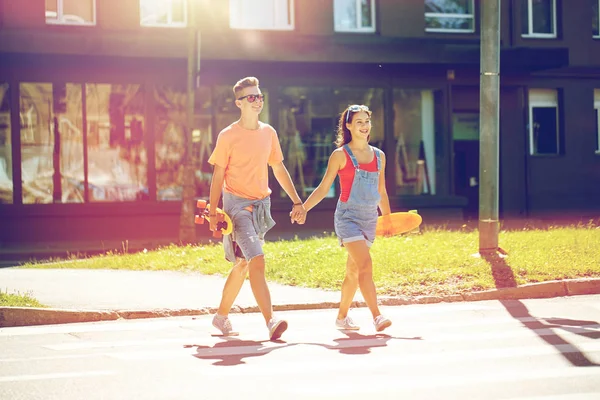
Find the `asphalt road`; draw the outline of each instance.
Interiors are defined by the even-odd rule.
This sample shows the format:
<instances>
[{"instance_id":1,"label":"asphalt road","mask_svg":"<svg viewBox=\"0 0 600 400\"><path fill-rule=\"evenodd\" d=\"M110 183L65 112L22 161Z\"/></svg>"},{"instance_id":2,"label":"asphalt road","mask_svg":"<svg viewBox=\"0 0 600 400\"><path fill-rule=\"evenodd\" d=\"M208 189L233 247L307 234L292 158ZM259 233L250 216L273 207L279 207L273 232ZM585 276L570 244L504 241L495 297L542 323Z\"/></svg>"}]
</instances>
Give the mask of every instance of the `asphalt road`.
<instances>
[{"instance_id":1,"label":"asphalt road","mask_svg":"<svg viewBox=\"0 0 600 400\"><path fill-rule=\"evenodd\" d=\"M443 399L579 400L600 398L600 294L549 299L399 306L382 308L395 324L383 333L376 335L366 308L354 309L351 315L363 328L355 333L338 331L334 328L335 310L293 311L278 314L288 319L290 327L279 342L267 341L267 331L259 314L234 314L231 320L241 336L228 338L214 337L210 316L122 321L0 329L0 399L78 399Z\"/></svg>"}]
</instances>

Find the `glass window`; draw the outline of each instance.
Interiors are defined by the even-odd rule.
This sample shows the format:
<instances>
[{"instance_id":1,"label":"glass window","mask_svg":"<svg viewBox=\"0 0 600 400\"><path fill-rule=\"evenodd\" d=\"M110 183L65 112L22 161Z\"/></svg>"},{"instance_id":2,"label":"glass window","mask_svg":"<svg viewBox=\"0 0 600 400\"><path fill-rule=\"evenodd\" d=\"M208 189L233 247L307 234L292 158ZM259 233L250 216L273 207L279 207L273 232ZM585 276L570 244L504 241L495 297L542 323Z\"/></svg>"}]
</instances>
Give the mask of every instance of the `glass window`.
<instances>
[{"instance_id":1,"label":"glass window","mask_svg":"<svg viewBox=\"0 0 600 400\"><path fill-rule=\"evenodd\" d=\"M255 0L251 1L245 0L230 0L230 27L234 29L278 30L294 30L294 0Z\"/></svg>"},{"instance_id":2,"label":"glass window","mask_svg":"<svg viewBox=\"0 0 600 400\"><path fill-rule=\"evenodd\" d=\"M474 32L475 28L474 19L474 0L425 0L425 30L428 32Z\"/></svg>"},{"instance_id":3,"label":"glass window","mask_svg":"<svg viewBox=\"0 0 600 400\"><path fill-rule=\"evenodd\" d=\"M186 27L187 23L187 17L186 0L140 0L140 24L143 26L166 27Z\"/></svg>"},{"instance_id":4,"label":"glass window","mask_svg":"<svg viewBox=\"0 0 600 400\"><path fill-rule=\"evenodd\" d=\"M388 159L394 161L396 180L396 195L410 195L426 193L431 194L436 194L435 167L435 129L434 101L433 90L404 89L396 88L394 92L394 156L388 150Z\"/></svg>"},{"instance_id":5,"label":"glass window","mask_svg":"<svg viewBox=\"0 0 600 400\"><path fill-rule=\"evenodd\" d=\"M375 32L375 0L334 0L334 19L335 31L340 32Z\"/></svg>"},{"instance_id":6,"label":"glass window","mask_svg":"<svg viewBox=\"0 0 600 400\"><path fill-rule=\"evenodd\" d=\"M529 133L530 155L554 155L559 154L560 150L559 139L558 108L558 97L557 90L551 89L529 89Z\"/></svg>"},{"instance_id":7,"label":"glass window","mask_svg":"<svg viewBox=\"0 0 600 400\"><path fill-rule=\"evenodd\" d=\"M156 106L154 111L155 119L155 150L157 201L182 200L185 147L185 139L187 120L187 95L185 91L166 87L157 87L154 91Z\"/></svg>"},{"instance_id":8,"label":"glass window","mask_svg":"<svg viewBox=\"0 0 600 400\"><path fill-rule=\"evenodd\" d=\"M9 204L13 203L13 185L12 162L11 129L10 91L8 83L0 83L0 204Z\"/></svg>"},{"instance_id":9,"label":"glass window","mask_svg":"<svg viewBox=\"0 0 600 400\"><path fill-rule=\"evenodd\" d=\"M115 84L86 84L86 98L89 198L90 202L148 200L147 171L148 167L146 150L144 142L145 135L144 90L140 84L121 85Z\"/></svg>"},{"instance_id":10,"label":"glass window","mask_svg":"<svg viewBox=\"0 0 600 400\"><path fill-rule=\"evenodd\" d=\"M596 38L600 38L600 31L599 27L600 23L599 24L600 18L600 0L591 0L592 4L592 29L593 37Z\"/></svg>"},{"instance_id":11,"label":"glass window","mask_svg":"<svg viewBox=\"0 0 600 400\"><path fill-rule=\"evenodd\" d=\"M77 84L54 85L50 83L20 83L21 154L22 160L23 204L83 202L83 166L81 86Z\"/></svg>"},{"instance_id":12,"label":"glass window","mask_svg":"<svg viewBox=\"0 0 600 400\"><path fill-rule=\"evenodd\" d=\"M303 198L312 192L320 182L325 172L330 155L335 148L336 133L339 115L349 104L365 104L373 111L372 122L373 126L370 141L373 145L383 149L384 127L383 98L383 89L338 88L340 89L309 87L283 87L281 93L279 111L279 119L278 133L285 159L284 163L289 171L298 192ZM335 183L326 197L335 197L337 193ZM286 196L282 190L281 196Z\"/></svg>"},{"instance_id":13,"label":"glass window","mask_svg":"<svg viewBox=\"0 0 600 400\"><path fill-rule=\"evenodd\" d=\"M596 116L596 124L597 142L597 146L596 153L600 155L600 89L594 89L594 108Z\"/></svg>"},{"instance_id":14,"label":"glass window","mask_svg":"<svg viewBox=\"0 0 600 400\"><path fill-rule=\"evenodd\" d=\"M556 0L522 0L522 37L557 38L556 25Z\"/></svg>"},{"instance_id":15,"label":"glass window","mask_svg":"<svg viewBox=\"0 0 600 400\"><path fill-rule=\"evenodd\" d=\"M86 25L93 25L96 23L95 6L95 0L45 0L45 12L46 22L49 24L63 24Z\"/></svg>"}]
</instances>

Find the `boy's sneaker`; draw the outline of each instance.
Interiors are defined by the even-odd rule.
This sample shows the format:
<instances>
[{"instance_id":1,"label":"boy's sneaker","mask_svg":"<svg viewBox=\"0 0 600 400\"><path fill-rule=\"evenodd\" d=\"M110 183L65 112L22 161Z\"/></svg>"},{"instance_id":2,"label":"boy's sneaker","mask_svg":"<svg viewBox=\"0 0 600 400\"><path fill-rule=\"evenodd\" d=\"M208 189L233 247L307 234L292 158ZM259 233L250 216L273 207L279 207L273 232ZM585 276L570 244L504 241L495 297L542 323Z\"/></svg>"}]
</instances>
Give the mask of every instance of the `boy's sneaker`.
<instances>
[{"instance_id":1,"label":"boy's sneaker","mask_svg":"<svg viewBox=\"0 0 600 400\"><path fill-rule=\"evenodd\" d=\"M226 316L222 316L218 314L215 314L213 318L212 324L215 328L219 329L224 336L227 336L231 334L233 330L232 325L228 317Z\"/></svg>"},{"instance_id":2,"label":"boy's sneaker","mask_svg":"<svg viewBox=\"0 0 600 400\"><path fill-rule=\"evenodd\" d=\"M380 315L374 319L374 324L377 332L380 332L387 328L391 326L392 322L388 319L382 315Z\"/></svg>"},{"instance_id":3,"label":"boy's sneaker","mask_svg":"<svg viewBox=\"0 0 600 400\"><path fill-rule=\"evenodd\" d=\"M270 340L275 340L279 339L286 330L287 330L288 326L287 322L285 320L281 320L274 317L273 316L267 325L269 330Z\"/></svg>"},{"instance_id":4,"label":"boy's sneaker","mask_svg":"<svg viewBox=\"0 0 600 400\"><path fill-rule=\"evenodd\" d=\"M348 316L344 317L346 318L340 319L336 319L336 327L341 330L359 330L360 328L359 326L354 323L352 319Z\"/></svg>"}]
</instances>

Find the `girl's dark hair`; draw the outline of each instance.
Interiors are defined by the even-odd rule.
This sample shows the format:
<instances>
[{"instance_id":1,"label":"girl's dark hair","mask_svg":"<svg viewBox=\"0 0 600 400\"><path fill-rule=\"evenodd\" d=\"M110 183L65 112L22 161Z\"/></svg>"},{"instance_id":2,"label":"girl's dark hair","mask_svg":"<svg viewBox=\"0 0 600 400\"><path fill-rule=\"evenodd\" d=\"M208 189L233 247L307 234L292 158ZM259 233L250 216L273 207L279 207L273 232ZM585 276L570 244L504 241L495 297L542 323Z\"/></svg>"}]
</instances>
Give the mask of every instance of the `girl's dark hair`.
<instances>
[{"instance_id":1,"label":"girl's dark hair","mask_svg":"<svg viewBox=\"0 0 600 400\"><path fill-rule=\"evenodd\" d=\"M367 113L370 118L372 113L367 106L361 105L359 106L355 105L351 105L346 108L342 113L338 121L337 136L335 144L338 148L343 146L351 142L352 138L351 133L347 127L346 128L346 123L351 123L353 120L355 114L360 111L363 111Z\"/></svg>"}]
</instances>

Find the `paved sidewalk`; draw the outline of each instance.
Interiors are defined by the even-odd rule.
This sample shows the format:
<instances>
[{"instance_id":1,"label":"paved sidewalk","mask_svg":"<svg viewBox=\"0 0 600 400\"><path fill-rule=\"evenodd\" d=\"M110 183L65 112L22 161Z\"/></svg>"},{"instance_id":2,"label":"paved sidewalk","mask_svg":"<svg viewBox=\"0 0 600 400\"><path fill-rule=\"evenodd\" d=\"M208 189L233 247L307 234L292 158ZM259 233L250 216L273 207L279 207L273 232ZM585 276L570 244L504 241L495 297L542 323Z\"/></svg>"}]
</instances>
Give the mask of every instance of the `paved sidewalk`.
<instances>
[{"instance_id":1,"label":"paved sidewalk","mask_svg":"<svg viewBox=\"0 0 600 400\"><path fill-rule=\"evenodd\" d=\"M214 313L218 305L225 281L224 277L181 272L67 269L31 269L12 267L0 269L0 291L11 293L28 294L50 308L0 307L0 327L95 321L107 320L207 314ZM553 281L510 288L444 296L424 296L415 298L397 297L380 297L380 303L386 305L508 299L541 298L600 293L600 279L580 279L576 280ZM339 292L288 286L270 283L271 296L275 311L326 308L337 308L340 296ZM258 312L251 290L250 284L246 281L231 312ZM356 306L364 306L362 297L358 291L355 298Z\"/></svg>"},{"instance_id":2,"label":"paved sidewalk","mask_svg":"<svg viewBox=\"0 0 600 400\"><path fill-rule=\"evenodd\" d=\"M66 309L111 310L194 309L218 306L225 281L224 277L194 273L166 271L87 270L83 269L42 269L4 268L0 271L0 290L28 294L47 306ZM273 305L322 303L339 301L339 292L295 287L269 283ZM246 281L234 305L245 308L256 306L249 281Z\"/></svg>"}]
</instances>

